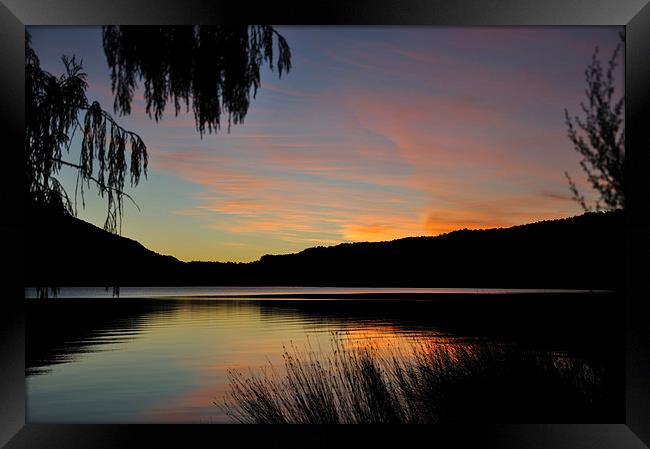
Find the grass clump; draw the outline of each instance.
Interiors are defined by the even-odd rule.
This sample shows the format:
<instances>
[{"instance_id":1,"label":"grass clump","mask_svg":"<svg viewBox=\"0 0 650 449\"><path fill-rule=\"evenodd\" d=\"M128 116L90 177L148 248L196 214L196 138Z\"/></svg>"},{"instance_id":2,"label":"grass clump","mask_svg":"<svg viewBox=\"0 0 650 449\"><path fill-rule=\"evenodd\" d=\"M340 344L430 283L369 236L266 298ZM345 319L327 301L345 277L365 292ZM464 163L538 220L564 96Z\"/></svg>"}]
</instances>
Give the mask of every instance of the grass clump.
<instances>
[{"instance_id":1,"label":"grass clump","mask_svg":"<svg viewBox=\"0 0 650 449\"><path fill-rule=\"evenodd\" d=\"M308 346L301 350L293 346L283 351L284 366L282 371L271 364L259 371L251 371L246 375L240 371L229 371L231 390L221 408L236 422L265 424L406 423L437 423L455 421L521 422L596 422L605 419L608 404L604 389L604 374L585 361L570 358L557 354L543 354L518 349L515 345L488 343L443 343L427 340L414 340L408 347L380 348L371 339L353 347L342 335L333 336L331 352L315 351Z\"/></svg>"}]
</instances>

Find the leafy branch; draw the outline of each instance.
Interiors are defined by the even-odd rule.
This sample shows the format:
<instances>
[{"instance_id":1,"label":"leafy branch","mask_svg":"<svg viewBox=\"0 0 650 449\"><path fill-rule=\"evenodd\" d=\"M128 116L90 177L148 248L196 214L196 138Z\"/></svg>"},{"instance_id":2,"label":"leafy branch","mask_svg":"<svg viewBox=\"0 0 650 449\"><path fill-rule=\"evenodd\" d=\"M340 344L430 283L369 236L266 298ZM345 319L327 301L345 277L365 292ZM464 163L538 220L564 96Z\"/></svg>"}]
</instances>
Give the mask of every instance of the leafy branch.
<instances>
[{"instance_id":1,"label":"leafy branch","mask_svg":"<svg viewBox=\"0 0 650 449\"><path fill-rule=\"evenodd\" d=\"M576 151L582 155L581 166L593 188L598 192L600 197L593 206L589 206L569 174L565 172L573 198L586 211L606 209L613 210L625 207L625 177L624 168L625 146L624 111L624 96L617 100L614 99L615 70L618 64L617 60L624 45L624 35L620 34L622 42L618 44L609 60L606 69L601 64L597 47L585 72L587 84L586 95L589 103L581 103L584 120L577 116L572 117L565 108L565 118L568 131L568 136Z\"/></svg>"},{"instance_id":2,"label":"leafy branch","mask_svg":"<svg viewBox=\"0 0 650 449\"><path fill-rule=\"evenodd\" d=\"M124 190L128 170L131 186L137 186L142 175L146 177L148 158L145 144L137 134L122 127L96 102L89 102L85 93L87 88L86 75L82 70L82 64L74 58L62 57L65 73L57 77L41 69L39 61L31 47L28 34L26 41L26 104L27 108L25 141L27 186L28 199L37 204L76 215L76 189L74 209L67 193L56 177L63 165L77 169L77 188L81 183L82 199L84 182L89 188L91 180L98 186L100 196L107 199L107 213L104 228L113 233L121 232L121 221L123 210L123 196L136 203ZM63 155L68 154L77 128L82 131L79 164L64 160ZM127 145L130 150L130 164L126 159Z\"/></svg>"},{"instance_id":3,"label":"leafy branch","mask_svg":"<svg viewBox=\"0 0 650 449\"><path fill-rule=\"evenodd\" d=\"M114 111L123 115L131 113L131 102L139 81L143 81L147 115L157 121L161 119L168 102L173 102L176 116L184 108L188 113L191 105L197 130L201 135L218 131L222 123L222 114L226 114L228 129L234 124L243 123L251 101L261 84L260 70L265 61L272 71L276 65L280 77L291 69L291 52L285 39L271 26L226 25L216 26L199 25L192 26L103 26L103 45L111 73L112 89L115 95ZM273 55L277 46L277 60Z\"/></svg>"}]
</instances>

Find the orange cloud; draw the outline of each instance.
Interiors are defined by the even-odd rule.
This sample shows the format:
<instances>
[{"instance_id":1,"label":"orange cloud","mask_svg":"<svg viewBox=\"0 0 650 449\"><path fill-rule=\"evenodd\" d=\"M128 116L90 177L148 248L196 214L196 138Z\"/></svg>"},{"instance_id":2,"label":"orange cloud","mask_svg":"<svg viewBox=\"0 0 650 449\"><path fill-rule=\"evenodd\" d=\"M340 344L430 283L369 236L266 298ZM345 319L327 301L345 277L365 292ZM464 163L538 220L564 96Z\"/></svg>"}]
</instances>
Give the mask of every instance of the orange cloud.
<instances>
[{"instance_id":1,"label":"orange cloud","mask_svg":"<svg viewBox=\"0 0 650 449\"><path fill-rule=\"evenodd\" d=\"M264 103L244 129L211 140L217 148L162 148L151 158L153 167L201 186L193 207L177 210L177 214L208 220L210 227L232 234L265 236L307 246L352 241L379 241L415 235L435 235L461 228L491 228L579 213L576 205L548 186L565 186L564 168L577 165L567 144L560 116L557 131L532 127L511 111L509 103L550 93L547 80L533 77L501 80L484 71L479 79L456 79L457 70L476 71L471 60L440 61L446 57L390 46L384 49L389 58L379 61L359 54L349 63L355 67L381 69L389 76L395 71L419 79L420 89L403 88L378 92L372 86L350 89L340 85L335 92L308 92L272 83L265 85L269 94L301 100L305 109L273 111ZM421 86L434 86L425 78L433 73L414 69L426 64L439 80L446 77L455 88L471 81L473 88L462 95L447 95ZM269 130L273 123L268 113L279 114L293 125ZM546 160L538 148L550 147L555 156ZM490 92L499 101L488 101L480 92ZM394 66L386 62L392 58L400 64ZM342 53L339 59L355 55Z\"/></svg>"}]
</instances>

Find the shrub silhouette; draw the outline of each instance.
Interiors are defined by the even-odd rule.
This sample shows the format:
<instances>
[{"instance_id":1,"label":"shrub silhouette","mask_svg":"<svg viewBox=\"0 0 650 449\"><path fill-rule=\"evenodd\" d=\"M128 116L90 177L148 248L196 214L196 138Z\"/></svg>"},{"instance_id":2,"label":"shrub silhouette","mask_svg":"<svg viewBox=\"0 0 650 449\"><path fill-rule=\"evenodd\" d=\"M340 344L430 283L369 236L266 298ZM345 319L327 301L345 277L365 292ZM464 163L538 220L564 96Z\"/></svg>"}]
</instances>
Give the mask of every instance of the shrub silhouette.
<instances>
[{"instance_id":1,"label":"shrub silhouette","mask_svg":"<svg viewBox=\"0 0 650 449\"><path fill-rule=\"evenodd\" d=\"M617 60L623 47L624 34L620 34L622 42L617 45L605 69L601 66L598 47L594 52L591 63L585 71L587 86L586 93L588 100L587 104L581 103L584 120L577 116L571 117L566 109L565 116L569 137L576 151L582 155L581 166L593 188L597 191L600 197L593 206L589 205L568 173L565 172L574 200L578 202L585 211L625 209L625 151L624 96L617 100L613 98L615 90L614 72L618 64Z\"/></svg>"}]
</instances>

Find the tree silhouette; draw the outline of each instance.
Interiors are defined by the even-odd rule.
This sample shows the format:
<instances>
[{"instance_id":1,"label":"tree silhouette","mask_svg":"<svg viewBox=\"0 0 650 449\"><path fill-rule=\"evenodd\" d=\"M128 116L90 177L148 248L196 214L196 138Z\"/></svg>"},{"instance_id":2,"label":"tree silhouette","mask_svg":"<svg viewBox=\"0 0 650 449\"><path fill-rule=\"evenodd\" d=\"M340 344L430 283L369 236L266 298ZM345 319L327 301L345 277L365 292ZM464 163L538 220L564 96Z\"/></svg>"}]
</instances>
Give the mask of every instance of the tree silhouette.
<instances>
[{"instance_id":1,"label":"tree silhouette","mask_svg":"<svg viewBox=\"0 0 650 449\"><path fill-rule=\"evenodd\" d=\"M120 232L124 197L132 198L123 191L128 170L131 186L137 186L143 173L146 177L148 156L145 144L138 135L121 127L97 102L92 102L86 97L87 81L81 63L74 58L62 57L65 73L58 77L42 69L38 58L31 47L30 35L26 33L25 48L26 61L25 74L26 116L25 121L26 205L30 219L35 219L39 210L75 215L77 211L77 193L81 193L82 202L85 206L84 186L89 187L91 181L96 185L100 196L107 199L107 214L103 229L115 233ZM74 203L56 176L64 165L76 169L77 177ZM74 135L78 130L82 133L79 161L75 163L63 159L64 153L69 154ZM39 296L48 296L48 292L57 293L57 287L44 288L39 287ZM130 164L126 159L127 145L130 150ZM114 295L119 292L115 286Z\"/></svg>"},{"instance_id":2,"label":"tree silhouette","mask_svg":"<svg viewBox=\"0 0 650 449\"><path fill-rule=\"evenodd\" d=\"M598 47L594 52L591 63L585 71L587 84L586 95L588 99L588 104L581 103L584 120L577 116L572 117L565 108L565 115L569 138L573 144L576 151L583 156L580 164L593 188L598 192L600 197L593 206L588 205L585 199L568 173L565 172L573 198L586 211L623 209L625 205L625 178L624 168L625 146L624 111L624 96L617 100L613 98L615 92L614 81L614 73L619 55L624 43L624 35L620 33L621 41L614 50L606 69L601 65Z\"/></svg>"},{"instance_id":3,"label":"tree silhouette","mask_svg":"<svg viewBox=\"0 0 650 449\"><path fill-rule=\"evenodd\" d=\"M120 231L123 197L131 198L123 190L128 169L130 176L130 184L136 187L142 174L146 175L148 157L145 144L138 135L121 127L98 103L89 101L86 96L87 82L81 63L74 58L62 57L66 73L57 77L43 70L37 57L30 44L30 35L26 34L26 57L26 115L25 138L27 189L28 205L37 205L76 216L76 189L74 205L66 191L56 177L63 165L77 169L77 186L84 202L84 184L88 187L91 181L97 186L100 197L107 197L107 215L104 228L113 233ZM74 135L78 129L82 134L80 157L78 164L63 160L64 149L68 154ZM126 147L130 148L130 165L126 160Z\"/></svg>"},{"instance_id":4,"label":"tree silhouette","mask_svg":"<svg viewBox=\"0 0 650 449\"><path fill-rule=\"evenodd\" d=\"M242 123L248 110L252 94L253 99L260 85L260 69L266 61L272 71L274 66L274 42L277 42L277 67L279 76L291 69L291 54L286 40L271 26L204 26L103 26L103 44L108 64L111 70L112 89L115 96L114 109L116 113L127 114L131 113L131 103L138 81L144 81L144 94L147 114L157 121L161 118L168 102L173 101L176 116L184 106L187 112L191 105L199 133L218 132L222 123L222 113L227 114L227 125Z\"/></svg>"},{"instance_id":5,"label":"tree silhouette","mask_svg":"<svg viewBox=\"0 0 650 449\"><path fill-rule=\"evenodd\" d=\"M227 114L227 125L242 123L260 84L260 69L266 61L273 71L275 41L278 47L277 68L280 76L291 68L289 48L284 38L269 26L169 26L165 27L107 26L103 28L103 46L111 72L112 89L115 96L114 110L121 115L130 114L132 100L138 81L143 81L147 115L157 121L161 118L168 101L173 101L177 116L184 104L188 111L191 104L199 134L218 132L222 123L222 114ZM81 63L74 58L62 57L65 73L58 77L42 69L38 58L31 46L30 34L26 33L25 47L26 121L25 131L26 199L28 214L40 209L76 216L78 192L85 207L84 189L89 188L91 181L97 187L99 195L107 200L107 212L104 229L113 233L120 233L124 198L133 199L123 191L128 171L131 186L137 186L142 174L146 177L148 158L146 146L139 135L122 127L98 102L89 100L86 95L87 84ZM57 177L63 165L77 169L74 203ZM64 160L64 153L68 155L77 130L81 133L79 162ZM47 290L39 287L39 295L47 296ZM49 288L55 295L57 288Z\"/></svg>"}]
</instances>

